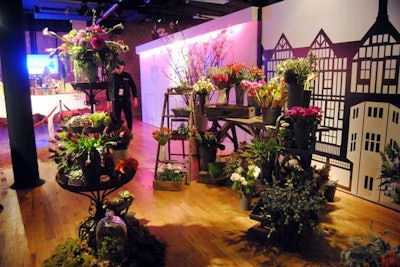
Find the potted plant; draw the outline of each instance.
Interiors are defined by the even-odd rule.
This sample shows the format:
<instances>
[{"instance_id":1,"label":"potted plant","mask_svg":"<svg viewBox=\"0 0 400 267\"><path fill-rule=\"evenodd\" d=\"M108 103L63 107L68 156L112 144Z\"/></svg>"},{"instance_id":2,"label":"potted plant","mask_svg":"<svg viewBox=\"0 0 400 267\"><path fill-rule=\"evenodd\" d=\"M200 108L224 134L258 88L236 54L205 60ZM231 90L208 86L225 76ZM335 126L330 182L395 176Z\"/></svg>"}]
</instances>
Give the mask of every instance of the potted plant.
<instances>
[{"instance_id":1,"label":"potted plant","mask_svg":"<svg viewBox=\"0 0 400 267\"><path fill-rule=\"evenodd\" d=\"M58 144L56 148L49 148L50 153L50 158L57 164L58 172L58 178L65 182L64 176L69 176L73 179L78 179L70 173L80 169L84 172L82 178L84 181L84 185L97 184L100 182L100 175L102 170L101 163L101 154L103 154L106 146L114 144L114 142L108 141L106 135L102 133L88 133L84 130L80 133L75 133L71 130L63 131L65 130L57 129L58 134L54 137Z\"/></svg>"},{"instance_id":2,"label":"potted plant","mask_svg":"<svg viewBox=\"0 0 400 267\"><path fill-rule=\"evenodd\" d=\"M231 87L235 87L236 104L239 106L243 106L244 98L243 99L243 94L246 89L242 87L241 81L244 79L246 74L248 70L248 67L243 63L234 62L227 65L227 67L229 71L229 79L231 83Z\"/></svg>"},{"instance_id":3,"label":"potted plant","mask_svg":"<svg viewBox=\"0 0 400 267\"><path fill-rule=\"evenodd\" d=\"M175 140L185 140L189 137L190 133L190 131L189 127L187 127L185 123L182 122L177 129L172 131L172 133L171 138Z\"/></svg>"},{"instance_id":4,"label":"potted plant","mask_svg":"<svg viewBox=\"0 0 400 267\"><path fill-rule=\"evenodd\" d=\"M279 139L277 138L276 131L269 130L267 135L264 137L257 138L253 140L249 143L244 146L244 154L246 158L261 168L261 178L263 182L268 183L272 183L272 177L274 173L274 167L278 167L279 165L277 161L279 155L283 150L283 148L279 142Z\"/></svg>"},{"instance_id":5,"label":"potted plant","mask_svg":"<svg viewBox=\"0 0 400 267\"><path fill-rule=\"evenodd\" d=\"M392 199L393 203L400 204L400 148L397 142L394 142L392 146L388 144L384 147L384 151L380 153L382 161L381 172L380 178L381 182L379 186L381 191L384 191L384 194Z\"/></svg>"},{"instance_id":6,"label":"potted plant","mask_svg":"<svg viewBox=\"0 0 400 267\"><path fill-rule=\"evenodd\" d=\"M309 97L303 104L304 88L309 89L309 83L317 78L319 71L315 69L317 64L317 59L314 54L310 51L306 58L302 57L294 59L288 59L279 63L276 67L275 71L278 76L282 77L284 81L287 85L288 97L288 108L296 106L308 107L309 103Z\"/></svg>"},{"instance_id":7,"label":"potted plant","mask_svg":"<svg viewBox=\"0 0 400 267\"><path fill-rule=\"evenodd\" d=\"M250 218L257 220L270 229L268 236L270 238L275 231L280 239L281 245L284 250L295 251L298 249L299 242L303 236L312 232L318 225L320 214L324 209L326 201L321 192L321 185L328 179L329 173L329 169L326 165L319 169L315 167L304 167L296 157L290 157L280 162L280 168L282 172L282 179L271 185L266 187L260 192L261 197L250 214Z\"/></svg>"},{"instance_id":8,"label":"potted plant","mask_svg":"<svg viewBox=\"0 0 400 267\"><path fill-rule=\"evenodd\" d=\"M208 163L211 162L215 162L216 158L217 150L218 148L222 150L226 147L218 142L220 141L217 138L216 134L210 131L199 131L195 130L194 135L199 151L199 154L202 161L201 168L202 171L207 171L208 169Z\"/></svg>"},{"instance_id":9,"label":"potted plant","mask_svg":"<svg viewBox=\"0 0 400 267\"><path fill-rule=\"evenodd\" d=\"M373 232L373 221L371 221L370 228L371 230L369 234L358 239L352 238L353 247L346 249L342 250L340 255L343 265L348 267L359 266L384 266L382 267L400 266L400 244L392 246L384 237L389 233L386 231L380 236L376 236Z\"/></svg>"},{"instance_id":10,"label":"potted plant","mask_svg":"<svg viewBox=\"0 0 400 267\"><path fill-rule=\"evenodd\" d=\"M319 124L322 119L322 114L323 112L320 107L312 106L306 108L295 106L285 111L285 116L293 122L293 126L295 138L295 144L297 149L306 150L309 148L310 136L313 130L315 132L317 124Z\"/></svg>"},{"instance_id":11,"label":"potted plant","mask_svg":"<svg viewBox=\"0 0 400 267\"><path fill-rule=\"evenodd\" d=\"M188 117L190 115L191 109L189 106L184 106L186 107L181 107L173 108L172 111L175 116L182 117Z\"/></svg>"},{"instance_id":12,"label":"potted plant","mask_svg":"<svg viewBox=\"0 0 400 267\"><path fill-rule=\"evenodd\" d=\"M250 164L245 161L246 163L239 167L231 174L230 179L233 182L232 187L233 190L237 189L240 194L241 200L241 210L251 210L251 203L253 196L255 192L255 183L258 178L260 174L261 170L258 166L254 164Z\"/></svg>"},{"instance_id":13,"label":"potted plant","mask_svg":"<svg viewBox=\"0 0 400 267\"><path fill-rule=\"evenodd\" d=\"M327 180L323 187L324 196L328 202L334 202L335 193L337 188L338 182L338 180L334 180L328 179L330 180Z\"/></svg>"},{"instance_id":14,"label":"potted plant","mask_svg":"<svg viewBox=\"0 0 400 267\"><path fill-rule=\"evenodd\" d=\"M154 181L153 182L153 188L157 190L180 191L183 187L183 185L185 181L186 176L186 172L182 171L180 166L175 166L171 163L167 163L164 167L159 167L157 170L156 177Z\"/></svg>"},{"instance_id":15,"label":"potted plant","mask_svg":"<svg viewBox=\"0 0 400 267\"><path fill-rule=\"evenodd\" d=\"M133 138L133 132L128 128L124 125L118 129L114 131L109 132L108 135L109 140L113 143L107 147L112 148L112 154L114 165L121 159L127 159L128 157L128 148L130 143Z\"/></svg>"},{"instance_id":16,"label":"potted plant","mask_svg":"<svg viewBox=\"0 0 400 267\"><path fill-rule=\"evenodd\" d=\"M204 109L205 105L207 102L207 97L214 88L214 85L209 78L205 76L201 76L199 80L193 85L193 90L197 97L198 95L198 102L199 112L204 115Z\"/></svg>"}]
</instances>

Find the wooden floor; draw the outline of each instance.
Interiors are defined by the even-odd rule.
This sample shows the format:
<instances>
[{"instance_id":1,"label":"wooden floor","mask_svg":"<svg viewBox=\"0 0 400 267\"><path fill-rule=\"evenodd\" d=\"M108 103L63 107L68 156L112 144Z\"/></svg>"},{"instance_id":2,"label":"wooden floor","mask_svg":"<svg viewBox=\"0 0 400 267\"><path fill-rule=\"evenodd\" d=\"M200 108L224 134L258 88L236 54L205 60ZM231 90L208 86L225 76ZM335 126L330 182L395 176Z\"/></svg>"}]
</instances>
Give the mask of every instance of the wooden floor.
<instances>
[{"instance_id":1,"label":"wooden floor","mask_svg":"<svg viewBox=\"0 0 400 267\"><path fill-rule=\"evenodd\" d=\"M161 191L153 191L152 184L156 145L151 136L154 127L135 121L134 126L135 137L130 147L130 155L139 161L139 170L133 181L123 187L137 195L130 210L159 240L167 244L166 266L196 267L215 266L239 267L256 266L340 266L340 250L349 246L349 237L358 237L368 233L371 219L375 221L374 232L379 233L385 230L391 232L387 239L397 243L400 239L399 225L400 213L339 191L334 202L327 205L329 211L320 224L321 234L306 242L302 253L285 253L266 241L264 233L258 229L259 222L249 219L249 212L240 210L239 195L227 186L215 186L198 183L194 164L192 182L179 192ZM5 208L0 214L0 266L30 267L41 266L43 261L50 256L57 245L69 237L77 238L77 224L87 216L89 199L61 189L55 181L56 167L47 161L48 138L46 126L39 126L36 130L40 176L46 182L42 186L29 190L16 191L9 189L1 194L0 202ZM7 178L9 185L13 182L6 127L0 127L0 158L1 170Z\"/></svg>"}]
</instances>

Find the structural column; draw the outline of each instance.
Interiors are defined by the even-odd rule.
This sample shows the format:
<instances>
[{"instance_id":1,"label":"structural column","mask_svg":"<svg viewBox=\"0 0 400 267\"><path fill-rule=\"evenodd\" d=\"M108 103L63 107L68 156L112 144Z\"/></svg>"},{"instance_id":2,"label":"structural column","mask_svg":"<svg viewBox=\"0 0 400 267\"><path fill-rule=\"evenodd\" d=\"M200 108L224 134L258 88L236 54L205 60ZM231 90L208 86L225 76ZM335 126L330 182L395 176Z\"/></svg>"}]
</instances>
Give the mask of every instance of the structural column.
<instances>
[{"instance_id":1,"label":"structural column","mask_svg":"<svg viewBox=\"0 0 400 267\"><path fill-rule=\"evenodd\" d=\"M18 189L29 189L40 185L45 182L39 178L35 137L34 126L31 107L30 88L29 79L26 63L26 46L24 24L24 18L22 0L14 1L0 1L0 50L1 66L4 88L11 155L14 177L14 183L11 188Z\"/></svg>"}]
</instances>

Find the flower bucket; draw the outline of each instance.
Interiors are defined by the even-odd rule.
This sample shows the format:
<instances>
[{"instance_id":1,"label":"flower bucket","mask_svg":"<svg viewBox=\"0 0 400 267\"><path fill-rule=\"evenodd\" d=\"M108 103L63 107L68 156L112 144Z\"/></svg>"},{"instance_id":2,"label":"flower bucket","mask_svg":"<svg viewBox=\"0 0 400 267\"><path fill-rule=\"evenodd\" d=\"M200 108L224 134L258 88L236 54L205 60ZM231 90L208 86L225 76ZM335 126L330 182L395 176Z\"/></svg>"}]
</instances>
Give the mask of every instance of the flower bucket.
<instances>
[{"instance_id":1,"label":"flower bucket","mask_svg":"<svg viewBox=\"0 0 400 267\"><path fill-rule=\"evenodd\" d=\"M205 145L199 145L198 150L199 148L199 153L201 161L201 165L200 167L201 171L208 171L208 164L211 162L215 162L216 158L217 148L217 146L213 146L209 147Z\"/></svg>"},{"instance_id":2,"label":"flower bucket","mask_svg":"<svg viewBox=\"0 0 400 267\"><path fill-rule=\"evenodd\" d=\"M281 108L279 107L275 108L267 107L262 107L262 115L263 123L266 125L275 125L278 118L281 114Z\"/></svg>"},{"instance_id":3,"label":"flower bucket","mask_svg":"<svg viewBox=\"0 0 400 267\"><path fill-rule=\"evenodd\" d=\"M283 250L289 252L297 252L299 249L299 244L300 234L298 233L299 227L297 223L289 223L288 225L284 225L279 229L280 239L280 245Z\"/></svg>"},{"instance_id":4,"label":"flower bucket","mask_svg":"<svg viewBox=\"0 0 400 267\"><path fill-rule=\"evenodd\" d=\"M244 92L240 86L235 86L236 105L241 106L245 105L244 104Z\"/></svg>"},{"instance_id":5,"label":"flower bucket","mask_svg":"<svg viewBox=\"0 0 400 267\"><path fill-rule=\"evenodd\" d=\"M295 106L302 106L303 104L303 100L304 90L303 86L291 83L290 82L287 86L288 99L287 104L288 109L289 109Z\"/></svg>"},{"instance_id":6,"label":"flower bucket","mask_svg":"<svg viewBox=\"0 0 400 267\"><path fill-rule=\"evenodd\" d=\"M331 186L326 186L324 189L324 197L326 198L327 202L334 202L334 199L337 186L335 185Z\"/></svg>"},{"instance_id":7,"label":"flower bucket","mask_svg":"<svg viewBox=\"0 0 400 267\"><path fill-rule=\"evenodd\" d=\"M249 190L251 191L248 193L242 191L241 193L240 191L240 200L241 210L246 211L251 210L252 204L251 206L252 202L253 194L253 190Z\"/></svg>"}]
</instances>

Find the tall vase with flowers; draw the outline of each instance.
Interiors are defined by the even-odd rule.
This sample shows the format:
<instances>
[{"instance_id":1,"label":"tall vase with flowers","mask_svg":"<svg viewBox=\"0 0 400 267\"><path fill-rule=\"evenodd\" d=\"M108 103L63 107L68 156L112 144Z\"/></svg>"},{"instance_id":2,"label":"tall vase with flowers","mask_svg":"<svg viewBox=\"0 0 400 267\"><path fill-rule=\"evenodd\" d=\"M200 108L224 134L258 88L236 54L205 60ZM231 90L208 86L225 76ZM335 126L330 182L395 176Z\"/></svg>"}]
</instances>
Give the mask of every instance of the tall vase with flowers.
<instances>
[{"instance_id":1,"label":"tall vase with flowers","mask_svg":"<svg viewBox=\"0 0 400 267\"><path fill-rule=\"evenodd\" d=\"M229 96L231 84L230 77L230 71L228 67L215 67L209 69L209 76L211 80L214 84L215 88L218 92L217 104L224 105L228 104L229 102Z\"/></svg>"},{"instance_id":2,"label":"tall vase with flowers","mask_svg":"<svg viewBox=\"0 0 400 267\"><path fill-rule=\"evenodd\" d=\"M281 109L287 101L287 92L285 83L278 77L273 77L268 83L263 80L257 81L242 80L242 86L247 89L248 94L255 100L262 110L263 118L263 122L266 124L275 124L277 119L281 113Z\"/></svg>"},{"instance_id":3,"label":"tall vase with flowers","mask_svg":"<svg viewBox=\"0 0 400 267\"><path fill-rule=\"evenodd\" d=\"M75 78L75 82L98 82L98 69L101 68L101 78L104 80L108 78L115 67L119 59L119 54L129 51L129 46L125 44L122 40L116 41L106 40L108 34L117 30L124 28L122 24L118 24L111 28L106 28L97 24L96 23L96 16L93 16L93 21L92 25L83 29L73 29L67 34L61 36L45 27L42 35L54 37L61 41L61 45L55 48L49 48L45 50L50 53L50 57L57 55L63 64L64 69L63 73L67 73L68 63L71 63L72 68ZM80 74L89 69L93 69L93 74L89 76L81 78Z\"/></svg>"},{"instance_id":4,"label":"tall vase with flowers","mask_svg":"<svg viewBox=\"0 0 400 267\"><path fill-rule=\"evenodd\" d=\"M193 90L195 93L199 98L199 110L201 114L204 114L204 107L206 103L207 99L207 97L212 90L214 90L214 86L209 78L202 76L193 86Z\"/></svg>"},{"instance_id":5,"label":"tall vase with flowers","mask_svg":"<svg viewBox=\"0 0 400 267\"><path fill-rule=\"evenodd\" d=\"M310 92L309 90L310 86L310 82L314 80L318 77L319 70L317 70L317 59L315 55L310 51L306 57L302 57L294 59L288 59L279 63L276 67L275 71L278 76L282 77L287 85L288 95L288 109L294 106L309 107L309 98L307 103L303 103L304 91Z\"/></svg>"},{"instance_id":6,"label":"tall vase with flowers","mask_svg":"<svg viewBox=\"0 0 400 267\"><path fill-rule=\"evenodd\" d=\"M158 156L160 161L165 161L166 159L166 155L165 146L166 144L170 139L172 135L172 131L171 129L167 127L163 127L163 128L155 130L152 132L152 136L159 144L159 151Z\"/></svg>"},{"instance_id":7,"label":"tall vase with flowers","mask_svg":"<svg viewBox=\"0 0 400 267\"><path fill-rule=\"evenodd\" d=\"M285 116L293 122L295 139L295 145L297 149L307 150L309 147L310 135L315 128L320 122L322 119L322 114L323 112L321 108L316 106L311 106L306 108L302 107L295 106L285 111Z\"/></svg>"},{"instance_id":8,"label":"tall vase with flowers","mask_svg":"<svg viewBox=\"0 0 400 267\"><path fill-rule=\"evenodd\" d=\"M244 78L248 69L246 65L243 63L234 62L227 65L227 67L229 70L231 85L235 88L236 104L236 105L243 106L244 102L244 89L241 85L241 82Z\"/></svg>"}]
</instances>

